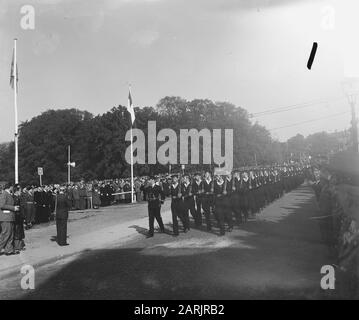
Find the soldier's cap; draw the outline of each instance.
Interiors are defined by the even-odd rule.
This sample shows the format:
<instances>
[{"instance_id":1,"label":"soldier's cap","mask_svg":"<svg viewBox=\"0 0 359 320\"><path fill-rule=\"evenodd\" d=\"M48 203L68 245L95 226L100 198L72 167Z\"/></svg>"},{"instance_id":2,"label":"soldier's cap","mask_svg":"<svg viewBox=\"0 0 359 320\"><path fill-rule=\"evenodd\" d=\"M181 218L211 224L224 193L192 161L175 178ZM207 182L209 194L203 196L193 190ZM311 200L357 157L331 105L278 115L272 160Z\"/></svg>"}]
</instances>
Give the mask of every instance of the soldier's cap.
<instances>
[{"instance_id":1,"label":"soldier's cap","mask_svg":"<svg viewBox=\"0 0 359 320\"><path fill-rule=\"evenodd\" d=\"M149 175L149 180L155 180L155 176L151 175L150 177Z\"/></svg>"},{"instance_id":2,"label":"soldier's cap","mask_svg":"<svg viewBox=\"0 0 359 320\"><path fill-rule=\"evenodd\" d=\"M178 175L177 174L173 174L172 176L171 174L171 178L178 178Z\"/></svg>"},{"instance_id":3,"label":"soldier's cap","mask_svg":"<svg viewBox=\"0 0 359 320\"><path fill-rule=\"evenodd\" d=\"M200 172L196 172L192 175L197 176L202 176L202 173Z\"/></svg>"}]
</instances>

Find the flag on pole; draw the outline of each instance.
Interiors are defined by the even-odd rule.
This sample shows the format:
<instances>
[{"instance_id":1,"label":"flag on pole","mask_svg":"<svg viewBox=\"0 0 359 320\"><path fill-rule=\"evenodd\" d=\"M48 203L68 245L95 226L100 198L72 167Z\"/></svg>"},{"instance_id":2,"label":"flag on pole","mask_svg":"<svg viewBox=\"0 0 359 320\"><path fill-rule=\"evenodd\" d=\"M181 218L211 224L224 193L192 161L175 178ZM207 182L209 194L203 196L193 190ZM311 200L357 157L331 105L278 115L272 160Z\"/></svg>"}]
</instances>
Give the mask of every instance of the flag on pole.
<instances>
[{"instance_id":1,"label":"flag on pole","mask_svg":"<svg viewBox=\"0 0 359 320\"><path fill-rule=\"evenodd\" d=\"M10 85L13 90L14 88L15 71L16 68L16 83L17 81L16 85L18 85L18 69L17 64L16 62L16 67L15 69L15 64L14 62L15 58L14 51L13 51L11 67L10 80Z\"/></svg>"},{"instance_id":2,"label":"flag on pole","mask_svg":"<svg viewBox=\"0 0 359 320\"><path fill-rule=\"evenodd\" d=\"M131 123L133 124L135 120L135 115L132 99L131 92L129 89L128 102L127 111L130 113L131 117Z\"/></svg>"}]
</instances>

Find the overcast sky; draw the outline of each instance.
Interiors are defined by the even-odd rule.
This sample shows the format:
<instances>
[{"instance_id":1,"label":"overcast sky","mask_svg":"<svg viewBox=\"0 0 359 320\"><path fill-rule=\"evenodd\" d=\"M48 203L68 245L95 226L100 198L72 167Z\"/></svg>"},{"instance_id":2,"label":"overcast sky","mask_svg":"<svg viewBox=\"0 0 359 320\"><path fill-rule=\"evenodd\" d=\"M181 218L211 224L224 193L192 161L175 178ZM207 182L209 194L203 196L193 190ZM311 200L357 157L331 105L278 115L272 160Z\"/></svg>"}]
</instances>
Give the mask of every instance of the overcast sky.
<instances>
[{"instance_id":1,"label":"overcast sky","mask_svg":"<svg viewBox=\"0 0 359 320\"><path fill-rule=\"evenodd\" d=\"M258 122L273 129L349 111L341 83L346 76L359 76L358 14L359 2L354 0L329 1L259 0L255 1L225 0L47 0L0 0L0 142L13 140L14 125L13 92L9 85L11 59L14 37L18 38L19 97L19 121L25 121L50 108L58 109L74 107L97 114L102 114L118 104L127 105L128 83L132 84L133 101L136 106L153 106L163 97L169 95L180 96L187 99L206 98L216 101L227 101L244 108L252 113L319 100L323 102L304 108L257 118ZM318 131L341 130L349 126L350 113L272 131L273 136L282 141L298 133L306 135ZM20 25L22 6L27 4L35 7L35 30L23 30ZM318 49L311 71L306 68L313 42L318 42ZM330 19L332 9L335 14L334 25Z\"/></svg>"}]
</instances>

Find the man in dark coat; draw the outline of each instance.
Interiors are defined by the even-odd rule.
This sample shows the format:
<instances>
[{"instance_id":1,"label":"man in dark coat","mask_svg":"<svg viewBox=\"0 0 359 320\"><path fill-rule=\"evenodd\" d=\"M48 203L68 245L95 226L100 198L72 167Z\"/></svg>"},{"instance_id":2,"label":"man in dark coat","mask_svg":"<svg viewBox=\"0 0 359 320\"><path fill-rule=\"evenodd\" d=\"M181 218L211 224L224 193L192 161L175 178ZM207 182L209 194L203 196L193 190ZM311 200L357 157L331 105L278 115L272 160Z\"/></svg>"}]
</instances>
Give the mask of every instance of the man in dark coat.
<instances>
[{"instance_id":1,"label":"man in dark coat","mask_svg":"<svg viewBox=\"0 0 359 320\"><path fill-rule=\"evenodd\" d=\"M234 212L237 224L238 225L239 225L243 222L241 206L241 196L240 192L241 182L240 172L236 171L233 173L232 182L232 191L229 197L230 199L231 210Z\"/></svg>"},{"instance_id":2,"label":"man in dark coat","mask_svg":"<svg viewBox=\"0 0 359 320\"><path fill-rule=\"evenodd\" d=\"M161 215L161 204L163 204L165 198L163 190L160 185L155 183L154 177L150 177L149 184L146 189L148 204L149 226L149 230L148 237L153 237L154 233L154 220L156 219L162 233L166 232L165 230Z\"/></svg>"},{"instance_id":3,"label":"man in dark coat","mask_svg":"<svg viewBox=\"0 0 359 320\"><path fill-rule=\"evenodd\" d=\"M195 208L195 221L196 227L201 227L202 225L202 210L201 212L202 207L201 196L202 198L203 187L201 179L201 175L198 173L196 173L194 178L191 183L192 185L192 193L194 198Z\"/></svg>"},{"instance_id":4,"label":"man in dark coat","mask_svg":"<svg viewBox=\"0 0 359 320\"><path fill-rule=\"evenodd\" d=\"M4 188L4 192L0 196L0 223L1 227L0 240L0 255L3 250L6 255L11 255L19 252L15 252L13 245L14 232L15 212L19 212L19 206L15 206L13 198L11 194L13 190L13 186L11 184L7 184Z\"/></svg>"},{"instance_id":5,"label":"man in dark coat","mask_svg":"<svg viewBox=\"0 0 359 320\"><path fill-rule=\"evenodd\" d=\"M214 187L214 183L212 180L210 172L206 172L204 178L202 182L203 192L201 200L202 200L202 207L204 212L207 229L207 231L211 231L212 230L211 219L211 209L213 206L214 201L213 200Z\"/></svg>"},{"instance_id":6,"label":"man in dark coat","mask_svg":"<svg viewBox=\"0 0 359 320\"><path fill-rule=\"evenodd\" d=\"M181 190L181 186L178 180L178 176L174 175L173 177L172 175L172 183L170 188L171 200L171 209L173 225L173 232L175 236L179 235L178 221L178 217L181 221L184 229L185 234L188 230L189 226L183 216L183 204L184 206Z\"/></svg>"},{"instance_id":7,"label":"man in dark coat","mask_svg":"<svg viewBox=\"0 0 359 320\"><path fill-rule=\"evenodd\" d=\"M34 195L34 201L36 205L36 223L39 223L48 222L47 215L48 210L47 209L47 197L46 193L43 189L42 187L38 187L38 188Z\"/></svg>"},{"instance_id":8,"label":"man in dark coat","mask_svg":"<svg viewBox=\"0 0 359 320\"><path fill-rule=\"evenodd\" d=\"M65 191L67 189L64 187L60 187L56 202L56 218L57 238L57 242L60 246L64 246L68 245L67 240L67 227L68 215L69 211L71 208L71 200Z\"/></svg>"}]
</instances>

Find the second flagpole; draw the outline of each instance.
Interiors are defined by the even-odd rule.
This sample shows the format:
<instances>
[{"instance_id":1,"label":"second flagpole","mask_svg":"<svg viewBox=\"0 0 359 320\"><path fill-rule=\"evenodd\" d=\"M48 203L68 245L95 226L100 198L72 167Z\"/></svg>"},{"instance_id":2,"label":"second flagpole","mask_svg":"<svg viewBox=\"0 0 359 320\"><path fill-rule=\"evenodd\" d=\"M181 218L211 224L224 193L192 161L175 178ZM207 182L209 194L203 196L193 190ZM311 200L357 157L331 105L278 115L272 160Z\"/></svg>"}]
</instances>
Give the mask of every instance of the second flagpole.
<instances>
[{"instance_id":1,"label":"second flagpole","mask_svg":"<svg viewBox=\"0 0 359 320\"><path fill-rule=\"evenodd\" d=\"M18 165L18 120L17 99L17 54L16 47L17 43L17 39L15 37L14 42L14 65L13 69L14 75L14 103L15 123L15 133L14 137L15 147L15 184L19 184Z\"/></svg>"}]
</instances>

